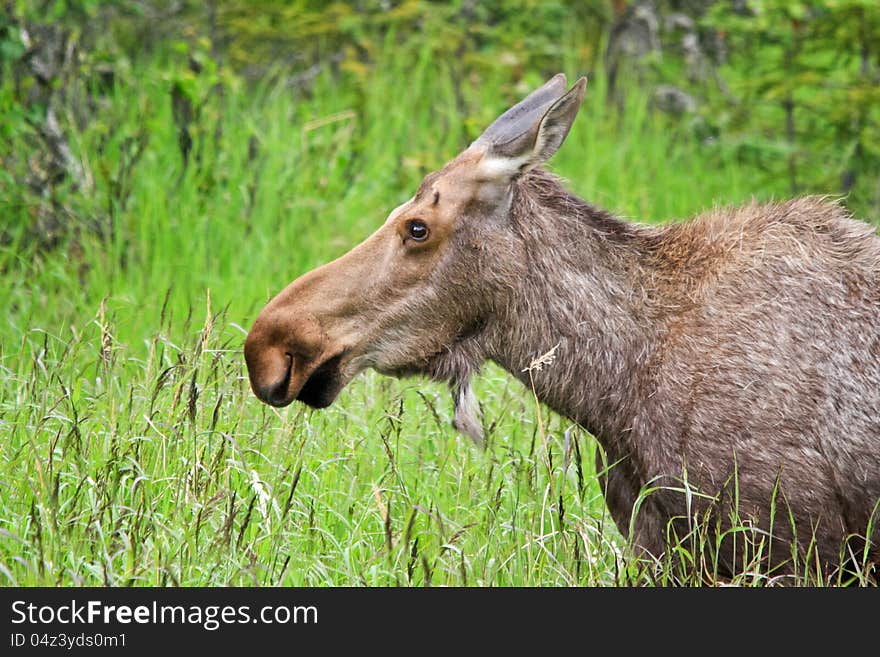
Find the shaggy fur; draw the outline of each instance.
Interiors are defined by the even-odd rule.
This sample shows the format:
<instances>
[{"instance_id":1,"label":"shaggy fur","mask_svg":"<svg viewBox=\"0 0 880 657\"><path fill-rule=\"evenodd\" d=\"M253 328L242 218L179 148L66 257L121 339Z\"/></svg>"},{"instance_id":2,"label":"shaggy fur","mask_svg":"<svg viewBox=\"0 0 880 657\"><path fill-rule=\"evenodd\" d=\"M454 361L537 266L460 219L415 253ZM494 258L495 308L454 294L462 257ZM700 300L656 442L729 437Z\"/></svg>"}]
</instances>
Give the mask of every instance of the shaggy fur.
<instances>
[{"instance_id":1,"label":"shaggy fur","mask_svg":"<svg viewBox=\"0 0 880 657\"><path fill-rule=\"evenodd\" d=\"M670 519L684 536L694 518L709 512L726 528L734 510L740 520L768 532L771 500L777 498L772 565L778 566L791 557L792 516L802 551L813 541L824 564L838 564L844 539L859 556L874 511L872 560L879 558L877 504L880 494L880 240L869 226L851 219L839 205L817 197L710 212L686 222L657 228L624 223L572 196L550 175L537 169L516 182L510 218L520 253L504 266L493 313L479 336L453 347L435 363L434 375L461 383L489 357L535 390L541 401L593 432L607 454L596 462L613 464L603 482L606 500L620 530L652 555L662 554ZM530 361L558 344L553 365L528 373ZM646 498L635 519L631 513L641 490L650 484L660 488ZM723 562L733 572L737 555L730 547ZM695 496L681 495L684 475Z\"/></svg>"}]
</instances>

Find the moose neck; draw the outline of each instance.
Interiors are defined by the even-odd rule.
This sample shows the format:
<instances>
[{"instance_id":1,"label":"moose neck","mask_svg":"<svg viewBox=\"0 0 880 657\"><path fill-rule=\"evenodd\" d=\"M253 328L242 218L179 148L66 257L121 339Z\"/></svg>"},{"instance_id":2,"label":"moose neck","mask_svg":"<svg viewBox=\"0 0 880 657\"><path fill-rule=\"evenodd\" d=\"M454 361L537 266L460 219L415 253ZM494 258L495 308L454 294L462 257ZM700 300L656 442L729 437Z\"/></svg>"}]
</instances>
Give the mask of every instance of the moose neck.
<instances>
[{"instance_id":1,"label":"moose neck","mask_svg":"<svg viewBox=\"0 0 880 657\"><path fill-rule=\"evenodd\" d=\"M493 327L490 340L491 358L527 385L541 400L556 411L580 423L605 442L626 429L638 400L640 371L654 339L647 316L641 261L642 245L654 229L623 222L566 192L553 175L536 170L517 182L511 209L512 221L522 241L523 269Z\"/></svg>"}]
</instances>

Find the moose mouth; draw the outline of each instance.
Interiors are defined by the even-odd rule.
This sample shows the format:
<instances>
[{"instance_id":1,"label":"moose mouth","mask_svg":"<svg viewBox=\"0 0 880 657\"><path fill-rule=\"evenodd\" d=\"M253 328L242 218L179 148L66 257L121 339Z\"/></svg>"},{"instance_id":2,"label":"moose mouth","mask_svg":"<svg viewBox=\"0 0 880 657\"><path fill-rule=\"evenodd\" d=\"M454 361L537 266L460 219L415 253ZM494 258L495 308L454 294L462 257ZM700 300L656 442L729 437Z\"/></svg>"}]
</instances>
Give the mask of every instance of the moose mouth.
<instances>
[{"instance_id":1,"label":"moose mouth","mask_svg":"<svg viewBox=\"0 0 880 657\"><path fill-rule=\"evenodd\" d=\"M288 354L288 363L286 373L283 379L270 387L260 389L258 395L262 400L271 405L279 408L287 406L295 400L302 402L311 407L318 409L327 407L334 401L345 384L344 378L341 374L341 361L346 352L342 352L320 364L309 376L296 393L292 395L290 391L294 367L294 361Z\"/></svg>"},{"instance_id":2,"label":"moose mouth","mask_svg":"<svg viewBox=\"0 0 880 657\"><path fill-rule=\"evenodd\" d=\"M344 352L342 352L324 362L311 374L297 394L295 399L313 408L319 409L328 407L336 398L344 386L343 379L341 375L340 365Z\"/></svg>"}]
</instances>

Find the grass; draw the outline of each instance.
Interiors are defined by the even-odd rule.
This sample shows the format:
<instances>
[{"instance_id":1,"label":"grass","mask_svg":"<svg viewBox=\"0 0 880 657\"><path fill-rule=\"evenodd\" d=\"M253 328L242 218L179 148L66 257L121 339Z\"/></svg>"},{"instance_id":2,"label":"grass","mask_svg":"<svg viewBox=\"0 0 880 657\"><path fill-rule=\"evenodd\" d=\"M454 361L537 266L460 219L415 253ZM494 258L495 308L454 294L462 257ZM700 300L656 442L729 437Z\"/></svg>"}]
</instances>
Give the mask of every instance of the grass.
<instances>
[{"instance_id":1,"label":"grass","mask_svg":"<svg viewBox=\"0 0 880 657\"><path fill-rule=\"evenodd\" d=\"M683 571L632 559L604 507L596 476L593 437L535 403L529 392L494 366L487 366L476 387L487 425L487 449L481 451L451 429L451 401L442 385L366 375L356 380L330 409L314 413L297 404L279 411L259 403L249 391L241 348L246 330L266 300L299 274L346 251L380 224L387 212L412 194L422 176L456 154L525 89L511 89L503 72L488 73L457 96L450 68L424 48L389 49L368 79L321 74L309 94L276 83L209 96L193 129L195 148L184 168L169 100L171 78L147 66L105 98L100 123L75 136L74 149L94 174L95 187L74 200L95 216L110 218L112 229L101 239L85 230L48 252L25 241L27 208L7 206L11 240L0 253L0 374L0 582L9 585L602 585L706 581L701 567ZM622 115L607 110L601 78L595 78L569 140L552 164L577 193L630 218L647 221L686 216L712 205L785 195L786 180L775 182L735 161L721 145L700 143L686 126L649 113L645 98L634 94Z\"/></svg>"}]
</instances>

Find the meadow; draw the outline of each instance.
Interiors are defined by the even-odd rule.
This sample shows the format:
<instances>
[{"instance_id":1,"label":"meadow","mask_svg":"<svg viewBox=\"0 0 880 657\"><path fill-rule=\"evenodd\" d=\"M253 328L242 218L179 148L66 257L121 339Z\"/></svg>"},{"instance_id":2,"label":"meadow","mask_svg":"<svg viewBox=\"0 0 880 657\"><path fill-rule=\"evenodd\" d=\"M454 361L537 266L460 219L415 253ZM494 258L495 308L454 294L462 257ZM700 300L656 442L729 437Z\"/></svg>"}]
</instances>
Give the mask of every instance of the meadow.
<instances>
[{"instance_id":1,"label":"meadow","mask_svg":"<svg viewBox=\"0 0 880 657\"><path fill-rule=\"evenodd\" d=\"M535 403L529 391L491 364L476 382L488 441L483 451L451 428L452 401L443 385L361 375L328 410L314 412L298 404L278 410L259 403L250 392L241 348L247 329L265 302L298 275L345 252L379 226L390 210L412 195L422 177L458 153L501 111L544 80L535 72L515 86L502 68L457 86L453 69L414 42L387 42L365 84L350 83L350 75L322 69L306 92L277 81L226 86L224 94L210 94L193 126L193 150L184 161L170 96L174 82L157 67L137 69L102 98L98 123L73 136L73 148L96 174L86 200L110 219L103 234L83 230L51 250L30 238L25 223L12 223L0 259L0 585L414 585L518 586L695 584L715 582L711 550L681 544L676 563L634 560L606 510L596 478L594 437ZM785 197L789 187L715 140L697 137L690 123L652 111L648 96L633 91L619 108L608 103L602 74L590 76L585 104L564 147L550 164L575 193L636 222L679 220L716 205ZM574 57L558 63L571 79L582 73ZM736 580L746 585L767 583L759 573ZM814 582L806 571L795 581Z\"/></svg>"}]
</instances>

